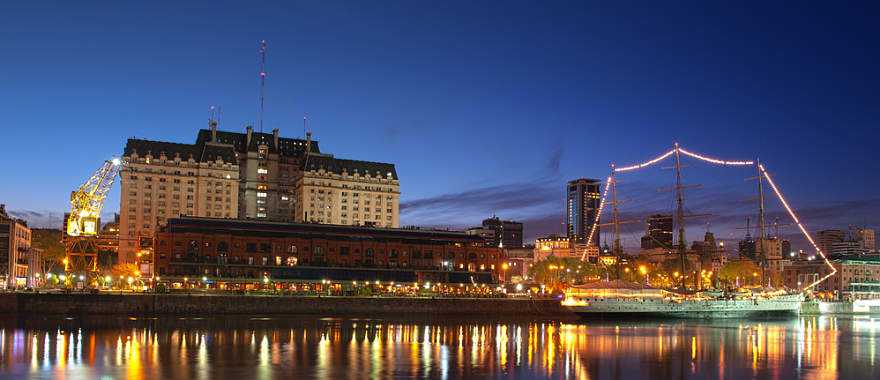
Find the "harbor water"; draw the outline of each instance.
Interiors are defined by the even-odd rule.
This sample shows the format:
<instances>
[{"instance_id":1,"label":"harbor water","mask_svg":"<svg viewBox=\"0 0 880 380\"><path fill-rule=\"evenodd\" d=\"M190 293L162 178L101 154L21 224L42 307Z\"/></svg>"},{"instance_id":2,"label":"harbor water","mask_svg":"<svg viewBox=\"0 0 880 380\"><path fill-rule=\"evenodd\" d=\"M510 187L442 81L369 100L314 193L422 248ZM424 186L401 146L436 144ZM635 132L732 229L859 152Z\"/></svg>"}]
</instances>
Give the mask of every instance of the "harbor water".
<instances>
[{"instance_id":1,"label":"harbor water","mask_svg":"<svg viewBox=\"0 0 880 380\"><path fill-rule=\"evenodd\" d=\"M832 379L839 378L880 379L880 318L849 316L806 316L777 320L678 320L598 321L514 320L325 318L310 316L225 317L125 317L71 318L21 315L0 320L0 378L109 379L157 379L392 378L518 378L625 379Z\"/></svg>"}]
</instances>

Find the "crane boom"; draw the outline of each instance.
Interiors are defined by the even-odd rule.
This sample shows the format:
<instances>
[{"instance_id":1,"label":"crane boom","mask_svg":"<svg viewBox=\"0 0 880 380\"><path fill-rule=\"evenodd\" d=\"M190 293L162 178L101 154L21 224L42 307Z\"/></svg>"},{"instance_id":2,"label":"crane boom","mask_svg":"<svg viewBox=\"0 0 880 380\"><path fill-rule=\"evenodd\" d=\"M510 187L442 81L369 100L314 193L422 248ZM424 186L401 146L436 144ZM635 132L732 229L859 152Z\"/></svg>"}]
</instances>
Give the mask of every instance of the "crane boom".
<instances>
[{"instance_id":1,"label":"crane boom","mask_svg":"<svg viewBox=\"0 0 880 380\"><path fill-rule=\"evenodd\" d=\"M122 160L116 158L106 161L98 170L93 173L87 181L71 193L70 201L71 205L71 210L67 220L66 234L71 237L82 236L96 236L99 229L98 220L106 198L115 180L123 166Z\"/></svg>"}]
</instances>

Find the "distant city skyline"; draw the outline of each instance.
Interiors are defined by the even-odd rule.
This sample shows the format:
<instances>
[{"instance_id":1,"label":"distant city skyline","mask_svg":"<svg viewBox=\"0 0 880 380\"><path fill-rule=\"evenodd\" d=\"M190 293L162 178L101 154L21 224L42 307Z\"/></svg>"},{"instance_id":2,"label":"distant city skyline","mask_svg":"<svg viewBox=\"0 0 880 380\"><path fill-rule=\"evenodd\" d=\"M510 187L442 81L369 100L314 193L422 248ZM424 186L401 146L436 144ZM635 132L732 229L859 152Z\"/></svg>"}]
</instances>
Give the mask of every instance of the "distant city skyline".
<instances>
[{"instance_id":1,"label":"distant city skyline","mask_svg":"<svg viewBox=\"0 0 880 380\"><path fill-rule=\"evenodd\" d=\"M731 4L639 6L554 2L537 9L529 2L493 4L409 2L402 4L293 4L278 2L219 9L209 1L171 12L173 4L123 5L111 2L75 3L0 5L0 34L16 37L0 39L0 121L7 144L0 154L6 163L0 197L10 212L38 226L59 227L70 193L107 158L121 155L127 137L192 143L194 131L207 126L210 105L222 107L220 129L241 132L259 118L259 40L268 40L265 130L279 128L284 137L302 137L304 114L323 148L350 158L395 163L401 182L401 225L435 225L465 229L492 215L523 222L526 241L551 233L563 233L564 183L575 178L606 178L609 163L634 164L666 150L676 141L696 151L724 158L762 159L810 230L861 225L876 228L880 202L875 151L880 111L877 33L875 4L865 4L866 9ZM704 185L687 196L693 213L713 213L711 219L691 221L688 240L698 240L707 223L720 239L741 238L745 218L755 213L747 171L723 176L692 163L685 181ZM670 209L668 194L657 191L670 183L669 172L659 169L645 177L629 176L621 185L632 200L623 215L634 218ZM119 208L118 183L105 208L109 215ZM640 236L645 225L627 224L624 231ZM778 205L771 205L770 216L780 216ZM639 245L627 236L625 246Z\"/></svg>"}]
</instances>

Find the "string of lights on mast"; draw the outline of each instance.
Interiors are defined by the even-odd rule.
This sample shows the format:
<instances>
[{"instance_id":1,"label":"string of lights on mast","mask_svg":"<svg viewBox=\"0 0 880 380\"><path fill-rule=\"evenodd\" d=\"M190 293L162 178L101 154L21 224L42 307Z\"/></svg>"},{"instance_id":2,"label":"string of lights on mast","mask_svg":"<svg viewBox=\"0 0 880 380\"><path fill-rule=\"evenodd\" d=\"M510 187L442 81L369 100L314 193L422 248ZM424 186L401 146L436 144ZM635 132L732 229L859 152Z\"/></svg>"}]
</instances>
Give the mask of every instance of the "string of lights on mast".
<instances>
[{"instance_id":1,"label":"string of lights on mast","mask_svg":"<svg viewBox=\"0 0 880 380\"><path fill-rule=\"evenodd\" d=\"M740 167L745 166L756 166L761 176L765 179L788 214L804 236L822 258L830 269L829 273L804 287L803 291L809 289L836 274L837 270L831 263L822 250L810 235L792 207L791 207L762 163L751 160L724 160L711 157L689 151L676 144L672 149L650 160L640 163L623 167L616 167L612 164L612 174L606 178L606 182L600 202L587 242L588 246L592 244L603 208L604 208L611 184L615 181L615 173L628 172L646 168L662 161L674 154L679 153L698 160L720 166ZM583 253L581 260L585 260L586 253Z\"/></svg>"}]
</instances>

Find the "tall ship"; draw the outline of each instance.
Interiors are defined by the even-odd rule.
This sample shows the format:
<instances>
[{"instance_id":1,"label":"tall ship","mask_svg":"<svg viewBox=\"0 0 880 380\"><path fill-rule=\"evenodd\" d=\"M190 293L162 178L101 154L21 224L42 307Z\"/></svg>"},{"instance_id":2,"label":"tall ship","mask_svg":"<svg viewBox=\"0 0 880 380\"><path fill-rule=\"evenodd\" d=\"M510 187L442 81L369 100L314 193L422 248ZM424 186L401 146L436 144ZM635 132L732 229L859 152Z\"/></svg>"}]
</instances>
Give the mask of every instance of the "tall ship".
<instances>
[{"instance_id":1,"label":"tall ship","mask_svg":"<svg viewBox=\"0 0 880 380\"><path fill-rule=\"evenodd\" d=\"M674 181L675 210L669 232L670 238L660 245L662 253L655 256L668 266L675 268L676 283L663 285L664 289L650 287L646 278L644 285L617 280L607 280L569 288L561 304L577 314L588 316L610 315L657 316L684 318L728 318L782 316L799 315L805 292L836 272L794 213L761 163L748 160L736 161L716 159L688 151L676 144L671 150L649 161L625 167L617 167L612 164L593 227L587 239L587 246L591 246L599 223L599 217L606 202L611 206L613 239L610 254L615 258L614 262L619 263L623 252L620 241L620 226L616 177L619 173L643 169L671 157L674 161ZM685 230L685 219L707 215L685 215L684 189L700 186L682 184L681 156L686 156L715 165L754 168L757 172L756 178L758 197L758 223L756 240L751 240L747 231L746 236L752 247L743 259L751 261L760 268L751 274L757 278L760 272L760 286L752 290L705 290L701 277L705 252L688 251ZM830 274L798 289L773 289L765 273L782 272L782 248L772 249L770 242L780 238L777 230L776 237L769 237L765 230L764 185L769 186L793 221L809 242L832 269ZM695 284L689 286L684 279L692 272ZM714 236L710 242L714 248ZM738 276L736 289L740 287Z\"/></svg>"},{"instance_id":2,"label":"tall ship","mask_svg":"<svg viewBox=\"0 0 880 380\"><path fill-rule=\"evenodd\" d=\"M666 317L696 319L719 318L759 318L797 316L804 298L803 293L787 293L783 291L767 292L741 292L733 293L711 292L702 292L691 295L685 295L669 291L616 280L617 281L603 281L582 286L571 287L565 294L562 305L578 315L585 317L623 316L632 317Z\"/></svg>"}]
</instances>

